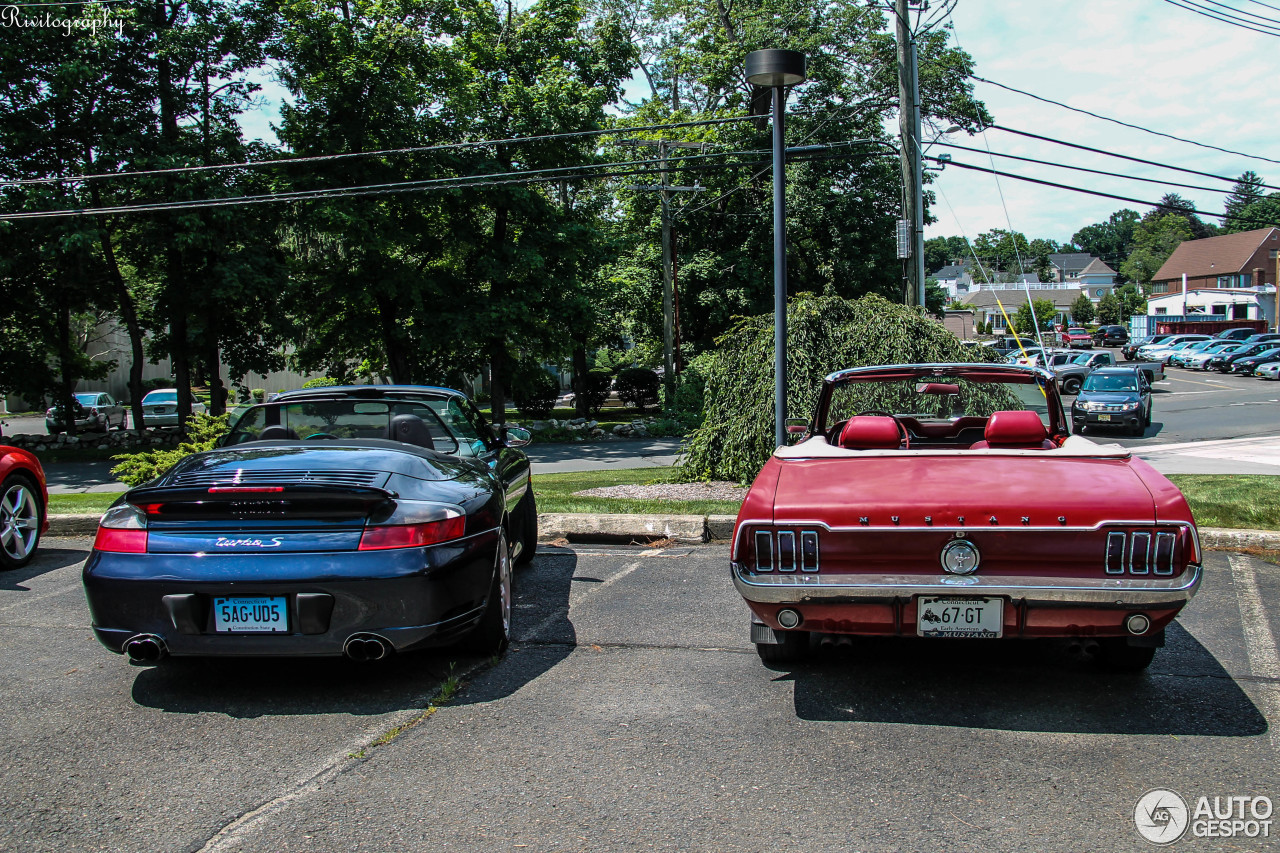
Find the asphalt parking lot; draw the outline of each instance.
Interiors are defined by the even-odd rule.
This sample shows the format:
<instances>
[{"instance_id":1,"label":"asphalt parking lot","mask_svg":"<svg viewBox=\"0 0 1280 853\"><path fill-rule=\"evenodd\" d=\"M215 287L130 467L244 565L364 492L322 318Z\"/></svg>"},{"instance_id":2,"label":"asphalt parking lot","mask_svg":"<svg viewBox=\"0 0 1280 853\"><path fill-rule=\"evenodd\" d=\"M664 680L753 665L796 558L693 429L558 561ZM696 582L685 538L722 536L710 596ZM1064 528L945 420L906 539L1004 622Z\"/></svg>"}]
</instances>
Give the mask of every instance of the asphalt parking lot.
<instances>
[{"instance_id":1,"label":"asphalt parking lot","mask_svg":"<svg viewBox=\"0 0 1280 853\"><path fill-rule=\"evenodd\" d=\"M497 664L435 653L402 656L381 667L340 661L168 661L158 668L134 668L93 641L78 576L87 540L48 540L36 563L0 576L1 695L0 849L25 851L792 850L1124 851L1153 849L1135 833L1132 809L1143 792L1162 786L1186 796L1280 796L1280 664L1276 660L1280 567L1250 557L1211 552L1204 583L1147 674L1106 674L1056 648L1002 643L861 640L791 669L766 669L747 642L746 611L729 582L723 546L545 548L516 581L517 644ZM1274 839L1182 839L1176 849L1276 850ZM467 676L451 702L423 715L451 665Z\"/></svg>"}]
</instances>

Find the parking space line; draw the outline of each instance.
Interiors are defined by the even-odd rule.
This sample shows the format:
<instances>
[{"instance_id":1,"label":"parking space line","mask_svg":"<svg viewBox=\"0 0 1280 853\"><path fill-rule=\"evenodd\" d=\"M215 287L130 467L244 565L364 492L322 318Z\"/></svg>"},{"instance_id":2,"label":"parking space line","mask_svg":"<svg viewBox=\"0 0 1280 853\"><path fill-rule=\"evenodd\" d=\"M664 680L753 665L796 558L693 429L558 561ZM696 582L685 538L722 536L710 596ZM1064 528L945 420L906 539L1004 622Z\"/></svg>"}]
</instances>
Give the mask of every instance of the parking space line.
<instances>
[{"instance_id":1,"label":"parking space line","mask_svg":"<svg viewBox=\"0 0 1280 853\"><path fill-rule=\"evenodd\" d=\"M618 572L598 584L593 584L577 596L577 600L569 603L566 613L562 614L558 611L549 614L529 631L525 636L525 641L535 640L546 628L562 618L567 618L567 612L572 610L575 605L580 606L584 600L612 585L630 574L644 564L643 559L633 562Z\"/></svg>"},{"instance_id":2,"label":"parking space line","mask_svg":"<svg viewBox=\"0 0 1280 853\"><path fill-rule=\"evenodd\" d=\"M1268 732L1273 751L1280 754L1280 732L1276 731L1280 723L1280 686L1275 683L1280 677L1280 659L1277 654L1277 647L1259 591L1251 557L1239 554L1229 554L1228 559L1232 571L1238 606L1240 612L1247 655L1253 676L1269 681L1259 687L1263 705L1262 712L1268 723Z\"/></svg>"}]
</instances>

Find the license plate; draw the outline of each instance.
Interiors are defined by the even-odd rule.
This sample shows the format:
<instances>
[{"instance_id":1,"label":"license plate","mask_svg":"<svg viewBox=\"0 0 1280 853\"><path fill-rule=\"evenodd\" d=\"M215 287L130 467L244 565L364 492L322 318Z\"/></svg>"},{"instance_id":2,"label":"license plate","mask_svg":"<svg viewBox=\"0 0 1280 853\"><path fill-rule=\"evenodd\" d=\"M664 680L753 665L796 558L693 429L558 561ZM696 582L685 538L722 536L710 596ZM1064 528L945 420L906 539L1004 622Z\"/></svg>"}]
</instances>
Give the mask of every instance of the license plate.
<instances>
[{"instance_id":1,"label":"license plate","mask_svg":"<svg viewBox=\"0 0 1280 853\"><path fill-rule=\"evenodd\" d=\"M949 597L920 597L917 602L918 637L947 637L998 638L1002 636L1003 622L1003 598Z\"/></svg>"},{"instance_id":2,"label":"license plate","mask_svg":"<svg viewBox=\"0 0 1280 853\"><path fill-rule=\"evenodd\" d=\"M287 609L287 601L284 596L277 597L240 597L214 598L214 632L223 632L284 633L288 631Z\"/></svg>"},{"instance_id":3,"label":"license plate","mask_svg":"<svg viewBox=\"0 0 1280 853\"><path fill-rule=\"evenodd\" d=\"M1101 422L1107 422L1111 421L1111 416L1107 414L1100 414L1097 419Z\"/></svg>"}]
</instances>

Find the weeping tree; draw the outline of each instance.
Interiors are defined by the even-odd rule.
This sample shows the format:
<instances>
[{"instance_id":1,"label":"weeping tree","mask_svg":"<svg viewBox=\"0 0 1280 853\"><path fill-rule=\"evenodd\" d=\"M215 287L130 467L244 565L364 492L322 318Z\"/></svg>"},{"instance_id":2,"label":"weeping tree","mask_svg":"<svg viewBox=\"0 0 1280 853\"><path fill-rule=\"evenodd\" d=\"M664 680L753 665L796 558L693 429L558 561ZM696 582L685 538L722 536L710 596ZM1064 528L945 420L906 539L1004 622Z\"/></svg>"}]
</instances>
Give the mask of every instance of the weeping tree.
<instances>
[{"instance_id":1,"label":"weeping tree","mask_svg":"<svg viewBox=\"0 0 1280 853\"><path fill-rule=\"evenodd\" d=\"M856 300L800 294L788 302L788 413L795 417L812 417L823 377L840 369L881 364L996 361L998 356L988 348L965 346L943 326L912 309L872 294ZM769 314L742 319L718 340L706 381L703 425L691 435L681 474L687 480L726 480L750 482L774 450L773 315Z\"/></svg>"}]
</instances>

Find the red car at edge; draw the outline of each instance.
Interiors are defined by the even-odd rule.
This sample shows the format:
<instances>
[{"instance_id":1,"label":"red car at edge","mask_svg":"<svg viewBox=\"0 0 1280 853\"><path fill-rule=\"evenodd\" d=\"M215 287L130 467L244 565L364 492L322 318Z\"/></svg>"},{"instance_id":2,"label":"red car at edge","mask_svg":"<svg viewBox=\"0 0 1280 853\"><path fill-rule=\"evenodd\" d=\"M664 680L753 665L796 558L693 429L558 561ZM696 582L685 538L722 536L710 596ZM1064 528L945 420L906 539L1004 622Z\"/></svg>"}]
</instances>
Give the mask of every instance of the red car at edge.
<instances>
[{"instance_id":1,"label":"red car at edge","mask_svg":"<svg viewBox=\"0 0 1280 853\"><path fill-rule=\"evenodd\" d=\"M1118 670L1142 670L1164 642L1164 630L1193 596L1201 580L1201 554L1195 522L1182 493L1170 481L1119 445L1099 445L1069 432L1052 373L1040 368L990 363L861 367L826 376L813 418L799 444L778 448L755 479L738 515L731 553L733 582L752 612L751 638L765 662L793 661L805 655L815 634L977 638L1080 638L1102 664Z\"/></svg>"},{"instance_id":2,"label":"red car at edge","mask_svg":"<svg viewBox=\"0 0 1280 853\"><path fill-rule=\"evenodd\" d=\"M0 445L0 569L15 569L26 565L33 557L41 535L48 530L47 506L48 496L45 476L39 460L33 454L18 448Z\"/></svg>"}]
</instances>

